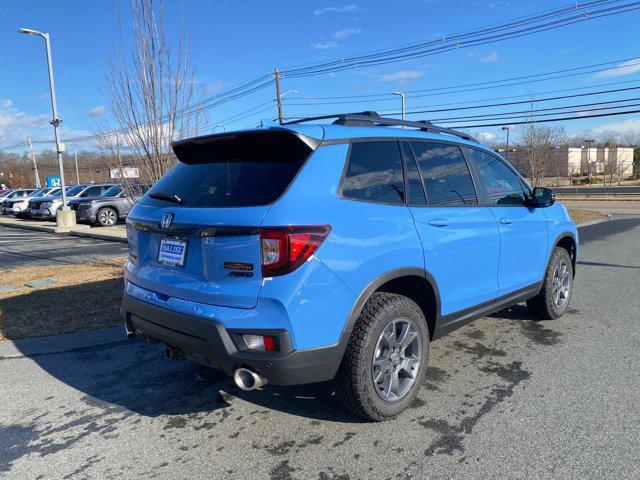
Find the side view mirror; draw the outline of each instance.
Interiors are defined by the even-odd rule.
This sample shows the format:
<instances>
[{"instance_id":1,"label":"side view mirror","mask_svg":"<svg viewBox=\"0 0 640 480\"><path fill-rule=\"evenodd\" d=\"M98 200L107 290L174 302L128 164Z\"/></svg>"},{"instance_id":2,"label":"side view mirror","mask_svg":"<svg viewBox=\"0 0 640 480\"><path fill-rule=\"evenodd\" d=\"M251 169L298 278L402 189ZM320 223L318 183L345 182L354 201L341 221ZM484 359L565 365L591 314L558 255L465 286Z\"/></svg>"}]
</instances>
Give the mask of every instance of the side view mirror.
<instances>
[{"instance_id":1,"label":"side view mirror","mask_svg":"<svg viewBox=\"0 0 640 480\"><path fill-rule=\"evenodd\" d=\"M555 193L552 189L540 187L535 187L533 190L533 197L531 202L533 207L546 207L550 206L554 204L556 199Z\"/></svg>"}]
</instances>

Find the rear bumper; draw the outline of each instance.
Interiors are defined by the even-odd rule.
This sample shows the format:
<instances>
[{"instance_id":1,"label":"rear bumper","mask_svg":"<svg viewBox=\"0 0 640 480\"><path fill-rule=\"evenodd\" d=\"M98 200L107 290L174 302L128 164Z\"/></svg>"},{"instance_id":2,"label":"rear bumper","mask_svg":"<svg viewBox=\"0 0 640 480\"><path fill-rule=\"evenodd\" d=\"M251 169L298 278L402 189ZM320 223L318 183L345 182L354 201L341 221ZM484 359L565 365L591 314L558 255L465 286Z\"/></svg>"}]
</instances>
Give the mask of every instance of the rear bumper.
<instances>
[{"instance_id":1,"label":"rear bumper","mask_svg":"<svg viewBox=\"0 0 640 480\"><path fill-rule=\"evenodd\" d=\"M204 319L152 305L124 294L121 310L128 330L144 336L153 341L158 341L180 349L185 358L220 370L230 375L241 366L253 368L275 385L294 385L312 383L330 380L334 377L340 364L343 350L339 345L305 350L293 350L287 330L226 329L220 322ZM252 352L244 350L239 332L274 335L278 337L282 351L271 353Z\"/></svg>"}]
</instances>

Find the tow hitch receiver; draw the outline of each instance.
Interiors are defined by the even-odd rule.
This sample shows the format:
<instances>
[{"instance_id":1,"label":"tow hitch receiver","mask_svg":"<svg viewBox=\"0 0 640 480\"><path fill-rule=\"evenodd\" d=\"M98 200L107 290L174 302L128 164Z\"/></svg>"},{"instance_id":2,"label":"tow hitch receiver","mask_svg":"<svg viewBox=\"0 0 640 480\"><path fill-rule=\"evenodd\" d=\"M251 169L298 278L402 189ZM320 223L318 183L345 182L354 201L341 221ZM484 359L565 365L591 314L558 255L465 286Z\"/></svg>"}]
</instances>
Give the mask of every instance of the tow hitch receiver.
<instances>
[{"instance_id":1,"label":"tow hitch receiver","mask_svg":"<svg viewBox=\"0 0 640 480\"><path fill-rule=\"evenodd\" d=\"M165 358L175 360L184 360L184 355L181 349L173 346L171 345L165 344L165 348L164 350L165 354Z\"/></svg>"}]
</instances>

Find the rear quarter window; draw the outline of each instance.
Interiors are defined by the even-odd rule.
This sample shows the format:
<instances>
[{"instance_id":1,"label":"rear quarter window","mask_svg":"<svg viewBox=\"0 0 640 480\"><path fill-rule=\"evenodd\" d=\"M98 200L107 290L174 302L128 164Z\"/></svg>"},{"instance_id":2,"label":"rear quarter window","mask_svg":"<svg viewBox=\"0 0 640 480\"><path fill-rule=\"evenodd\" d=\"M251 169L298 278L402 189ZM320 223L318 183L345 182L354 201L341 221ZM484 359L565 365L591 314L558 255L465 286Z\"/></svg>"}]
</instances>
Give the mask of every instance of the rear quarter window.
<instances>
[{"instance_id":1,"label":"rear quarter window","mask_svg":"<svg viewBox=\"0 0 640 480\"><path fill-rule=\"evenodd\" d=\"M404 184L402 162L397 140L391 141L372 141L354 142L351 146L347 167L342 185L342 197L350 199L380 203L397 204L403 204L404 198Z\"/></svg>"}]
</instances>

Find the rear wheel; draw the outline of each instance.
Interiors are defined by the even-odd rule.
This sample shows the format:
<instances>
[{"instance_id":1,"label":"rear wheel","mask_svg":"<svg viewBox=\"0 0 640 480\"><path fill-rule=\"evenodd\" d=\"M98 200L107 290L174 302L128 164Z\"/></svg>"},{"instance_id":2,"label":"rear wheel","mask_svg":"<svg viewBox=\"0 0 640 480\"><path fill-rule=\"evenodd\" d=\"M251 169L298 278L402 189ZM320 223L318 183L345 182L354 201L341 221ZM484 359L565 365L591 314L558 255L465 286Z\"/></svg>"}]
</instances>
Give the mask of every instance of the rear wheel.
<instances>
[{"instance_id":1,"label":"rear wheel","mask_svg":"<svg viewBox=\"0 0 640 480\"><path fill-rule=\"evenodd\" d=\"M349 410L370 420L379 421L391 419L401 413L414 401L423 379L427 362L429 347L429 336L426 320L419 306L409 298L400 295L384 293L374 293L368 301L355 325L342 363L335 380L336 398Z\"/></svg>"},{"instance_id":2,"label":"rear wheel","mask_svg":"<svg viewBox=\"0 0 640 480\"><path fill-rule=\"evenodd\" d=\"M116 224L118 219L118 214L113 208L109 207L105 207L100 209L97 213L96 218L98 223L102 226L112 226Z\"/></svg>"},{"instance_id":3,"label":"rear wheel","mask_svg":"<svg viewBox=\"0 0 640 480\"><path fill-rule=\"evenodd\" d=\"M527 301L527 305L530 311L541 319L554 319L558 318L564 314L568 306L572 292L573 282L573 265L569 252L562 247L556 247L553 252L543 283L541 290L537 296Z\"/></svg>"}]
</instances>

